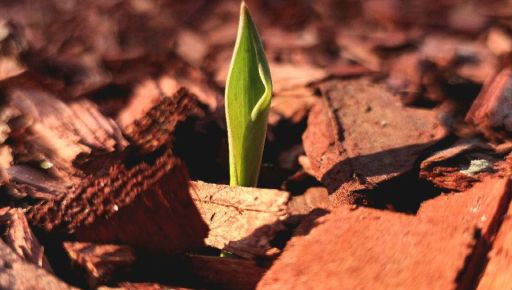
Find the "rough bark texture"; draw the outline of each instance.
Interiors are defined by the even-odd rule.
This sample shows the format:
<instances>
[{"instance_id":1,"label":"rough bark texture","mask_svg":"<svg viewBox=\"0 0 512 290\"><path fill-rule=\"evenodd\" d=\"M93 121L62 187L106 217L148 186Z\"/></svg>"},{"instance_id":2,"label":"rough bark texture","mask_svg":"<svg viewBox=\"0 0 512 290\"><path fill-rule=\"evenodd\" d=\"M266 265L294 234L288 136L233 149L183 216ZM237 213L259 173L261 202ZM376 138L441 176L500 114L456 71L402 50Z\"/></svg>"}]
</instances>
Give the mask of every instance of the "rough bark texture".
<instances>
[{"instance_id":1,"label":"rough bark texture","mask_svg":"<svg viewBox=\"0 0 512 290\"><path fill-rule=\"evenodd\" d=\"M89 287L93 288L104 283L113 282L121 276L129 272L134 263L136 258L134 249L128 246L124 246L109 244L96 244L76 242L65 242L63 245L73 264L81 269L85 272L86 279Z\"/></svg>"},{"instance_id":2,"label":"rough bark texture","mask_svg":"<svg viewBox=\"0 0 512 290\"><path fill-rule=\"evenodd\" d=\"M316 220L308 236L296 236L289 242L282 255L265 275L258 285L258 289L372 289L376 287L386 289L466 289L475 283L476 271L485 258L485 251L497 230L500 219L507 207L510 199L510 183L508 177L496 177L486 179L467 192L443 195L424 203L416 216L364 208L353 209L345 206L335 210L330 214Z\"/></svg>"},{"instance_id":3,"label":"rough bark texture","mask_svg":"<svg viewBox=\"0 0 512 290\"><path fill-rule=\"evenodd\" d=\"M489 254L487 264L484 271L477 288L479 290L487 290L510 289L512 288L512 205L510 205L507 213L503 218L503 222L495 239L492 245L492 249Z\"/></svg>"},{"instance_id":4,"label":"rough bark texture","mask_svg":"<svg viewBox=\"0 0 512 290\"><path fill-rule=\"evenodd\" d=\"M66 284L44 270L25 261L11 250L3 241L0 241L0 261L1 265L0 270L0 288L3 289L22 290L35 289L47 290L60 289L76 289Z\"/></svg>"},{"instance_id":5,"label":"rough bark texture","mask_svg":"<svg viewBox=\"0 0 512 290\"><path fill-rule=\"evenodd\" d=\"M132 105L122 112L119 118L119 123L124 124L123 128L130 140L132 144L136 144L148 152L154 151L164 144L169 144L172 139L173 133L178 123L193 115L198 115L200 112L197 106L197 102L194 96L190 94L187 90L181 87L170 96L158 95L157 99L152 101L150 106L146 105L147 101L142 97L132 99Z\"/></svg>"},{"instance_id":6,"label":"rough bark texture","mask_svg":"<svg viewBox=\"0 0 512 290\"><path fill-rule=\"evenodd\" d=\"M497 163L500 155L488 144L475 140L461 140L451 147L434 153L422 162L420 166L420 177L428 180L440 188L456 191L463 191L468 189L475 183L496 170Z\"/></svg>"},{"instance_id":7,"label":"rough bark texture","mask_svg":"<svg viewBox=\"0 0 512 290\"><path fill-rule=\"evenodd\" d=\"M7 223L7 229L4 235L4 240L19 256L24 257L27 261L44 269L50 273L54 273L45 255L44 250L31 230L26 219L25 215L21 209L12 209L6 213Z\"/></svg>"},{"instance_id":8,"label":"rough bark texture","mask_svg":"<svg viewBox=\"0 0 512 290\"><path fill-rule=\"evenodd\" d=\"M355 202L356 198L353 192L375 188L378 184L403 174L411 170L420 154L447 135L447 131L438 118L436 111L404 107L396 96L392 95L385 86L365 79L337 81L329 82L322 86L325 101L314 108L309 117L308 128L303 136L304 148L309 160L304 166L333 193L334 204L349 203Z\"/></svg>"},{"instance_id":9,"label":"rough bark texture","mask_svg":"<svg viewBox=\"0 0 512 290\"><path fill-rule=\"evenodd\" d=\"M130 166L118 162L108 168L99 176L92 176L84 180L78 188L55 199L31 209L29 216L32 224L48 232L72 234L80 241L100 243L124 243L150 252L173 253L192 248L201 246L207 233L207 229L189 195L188 178L183 164L167 152L153 162L140 161Z\"/></svg>"},{"instance_id":10,"label":"rough bark texture","mask_svg":"<svg viewBox=\"0 0 512 290\"><path fill-rule=\"evenodd\" d=\"M204 220L208 225L210 230L206 239L206 244L235 254L247 258L275 254L276 249L271 248L270 242L278 231L283 229L282 220L287 217L287 202L289 198L289 193L283 191L267 189L262 189L211 184L200 182L192 182L192 197Z\"/></svg>"},{"instance_id":11,"label":"rough bark texture","mask_svg":"<svg viewBox=\"0 0 512 290\"><path fill-rule=\"evenodd\" d=\"M466 117L466 121L474 124L485 134L490 137L493 137L497 132L493 131L493 129L503 129L509 133L512 132L512 70L509 68L505 68L486 84L472 105L471 108Z\"/></svg>"}]
</instances>

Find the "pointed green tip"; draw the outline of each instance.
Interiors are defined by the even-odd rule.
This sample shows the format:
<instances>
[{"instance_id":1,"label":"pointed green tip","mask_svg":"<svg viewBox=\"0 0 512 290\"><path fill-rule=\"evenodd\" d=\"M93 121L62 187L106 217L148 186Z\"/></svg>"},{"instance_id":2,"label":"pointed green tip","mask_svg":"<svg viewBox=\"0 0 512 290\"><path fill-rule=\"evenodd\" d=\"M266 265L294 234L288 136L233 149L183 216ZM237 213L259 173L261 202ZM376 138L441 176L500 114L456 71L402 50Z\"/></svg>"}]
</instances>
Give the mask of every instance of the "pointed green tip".
<instances>
[{"instance_id":1,"label":"pointed green tip","mask_svg":"<svg viewBox=\"0 0 512 290\"><path fill-rule=\"evenodd\" d=\"M250 13L248 7L245 2L246 1L241 1L240 15L242 19L247 18L245 17L250 16Z\"/></svg>"}]
</instances>

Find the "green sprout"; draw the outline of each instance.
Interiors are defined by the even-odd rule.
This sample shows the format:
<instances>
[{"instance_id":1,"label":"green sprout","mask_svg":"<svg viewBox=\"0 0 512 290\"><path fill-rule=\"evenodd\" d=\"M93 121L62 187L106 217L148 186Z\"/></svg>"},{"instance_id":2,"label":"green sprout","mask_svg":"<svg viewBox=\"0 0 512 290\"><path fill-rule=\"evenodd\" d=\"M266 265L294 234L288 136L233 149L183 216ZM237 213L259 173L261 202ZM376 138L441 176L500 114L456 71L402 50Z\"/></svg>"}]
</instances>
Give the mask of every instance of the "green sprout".
<instances>
[{"instance_id":1,"label":"green sprout","mask_svg":"<svg viewBox=\"0 0 512 290\"><path fill-rule=\"evenodd\" d=\"M272 93L272 84L270 71L263 47L258 33L245 3L242 1L239 24L237 37L226 84L225 103L229 147L230 185L246 186L253 187L257 185L264 145Z\"/></svg>"}]
</instances>

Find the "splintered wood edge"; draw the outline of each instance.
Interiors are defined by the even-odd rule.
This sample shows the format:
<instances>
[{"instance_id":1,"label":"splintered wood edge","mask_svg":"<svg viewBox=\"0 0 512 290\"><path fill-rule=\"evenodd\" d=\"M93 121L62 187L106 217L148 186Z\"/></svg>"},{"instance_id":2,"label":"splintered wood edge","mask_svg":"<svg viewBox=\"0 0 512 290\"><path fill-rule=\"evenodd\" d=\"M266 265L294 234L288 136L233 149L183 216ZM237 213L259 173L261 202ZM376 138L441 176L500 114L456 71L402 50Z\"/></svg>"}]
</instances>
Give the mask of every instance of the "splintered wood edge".
<instances>
[{"instance_id":1,"label":"splintered wood edge","mask_svg":"<svg viewBox=\"0 0 512 290\"><path fill-rule=\"evenodd\" d=\"M26 260L44 269L50 273L54 273L44 253L44 249L40 244L35 236L32 232L29 226L26 218L22 210L17 208L11 210L7 213L8 223L6 232L4 235L4 240L15 252Z\"/></svg>"},{"instance_id":2,"label":"splintered wood edge","mask_svg":"<svg viewBox=\"0 0 512 290\"><path fill-rule=\"evenodd\" d=\"M113 277L112 276L127 270L134 265L136 259L135 250L129 246L109 244L98 244L79 242L64 242L63 247L72 261L74 263L86 271L89 285L92 288L100 283L111 282Z\"/></svg>"},{"instance_id":3,"label":"splintered wood edge","mask_svg":"<svg viewBox=\"0 0 512 290\"><path fill-rule=\"evenodd\" d=\"M273 249L270 244L276 233L284 228L282 221L289 216L287 204L289 200L289 193L284 191L269 189L261 189L204 183L205 182L191 182L191 196L202 216L204 221L208 224L210 230L205 241L207 245L222 249L243 257L251 259L257 256L269 256L278 249Z\"/></svg>"},{"instance_id":4,"label":"splintered wood edge","mask_svg":"<svg viewBox=\"0 0 512 290\"><path fill-rule=\"evenodd\" d=\"M24 261L22 258L15 253L2 241L0 241L0 289L39 289L43 290L48 289L48 290L55 289L77 289L66 284L57 278L40 268Z\"/></svg>"},{"instance_id":5,"label":"splintered wood edge","mask_svg":"<svg viewBox=\"0 0 512 290\"><path fill-rule=\"evenodd\" d=\"M154 102L153 106L140 118L132 120L133 122L123 127L125 135L129 138L132 144L136 144L140 146L146 151L153 151L172 140L173 134L177 124L194 115L198 115L200 111L196 96L191 94L186 88L182 87L177 90L173 96L161 98Z\"/></svg>"}]
</instances>

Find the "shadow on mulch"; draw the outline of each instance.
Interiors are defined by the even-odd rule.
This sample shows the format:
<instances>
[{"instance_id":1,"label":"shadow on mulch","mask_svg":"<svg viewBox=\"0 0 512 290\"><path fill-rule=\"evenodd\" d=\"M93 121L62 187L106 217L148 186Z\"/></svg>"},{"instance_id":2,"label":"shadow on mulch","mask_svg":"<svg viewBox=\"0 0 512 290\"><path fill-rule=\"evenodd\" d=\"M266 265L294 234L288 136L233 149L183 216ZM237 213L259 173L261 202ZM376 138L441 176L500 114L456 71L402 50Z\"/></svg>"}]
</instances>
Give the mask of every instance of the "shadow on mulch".
<instances>
[{"instance_id":1,"label":"shadow on mulch","mask_svg":"<svg viewBox=\"0 0 512 290\"><path fill-rule=\"evenodd\" d=\"M404 213L415 214L423 201L433 198L441 194L441 190L428 181L419 178L420 163L431 153L445 148L455 141L456 137L450 136L439 142L423 153L418 157L413 169L403 174L384 182L376 187L370 189L353 192L355 205L366 206L381 209L387 209ZM322 183L325 184L330 194L333 194L343 183L349 181L345 178L339 177L340 173L346 172L347 168L351 168L353 164L370 164L391 158L388 156L400 156L415 155L410 153L425 148L425 144L414 144L366 155L349 158L338 163L325 173L322 179ZM364 176L356 176L363 185L368 177L389 175L395 173L394 169L383 165L385 164L379 164L366 171Z\"/></svg>"}]
</instances>

